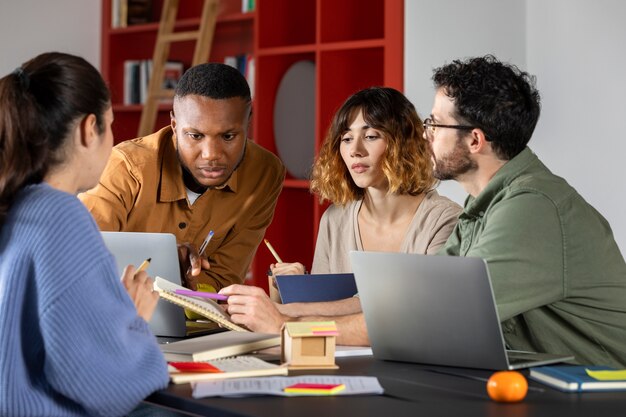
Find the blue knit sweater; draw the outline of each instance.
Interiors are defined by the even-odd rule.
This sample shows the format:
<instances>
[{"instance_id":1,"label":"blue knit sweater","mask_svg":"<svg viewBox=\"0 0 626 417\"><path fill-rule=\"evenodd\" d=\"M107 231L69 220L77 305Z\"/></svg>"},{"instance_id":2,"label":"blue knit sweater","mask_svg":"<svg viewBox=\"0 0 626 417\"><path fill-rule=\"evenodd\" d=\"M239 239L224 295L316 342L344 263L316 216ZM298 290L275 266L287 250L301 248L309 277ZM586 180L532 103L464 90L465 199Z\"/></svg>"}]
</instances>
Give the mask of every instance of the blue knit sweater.
<instances>
[{"instance_id":1,"label":"blue knit sweater","mask_svg":"<svg viewBox=\"0 0 626 417\"><path fill-rule=\"evenodd\" d=\"M155 340L144 320L138 316L132 301L117 276L114 259L105 247L96 225L86 209L75 196L56 190L44 183L27 187L21 191L4 224L0 226L0 416L67 416L90 415L112 416L126 414L151 392L166 386L168 381L167 366Z\"/></svg>"}]
</instances>

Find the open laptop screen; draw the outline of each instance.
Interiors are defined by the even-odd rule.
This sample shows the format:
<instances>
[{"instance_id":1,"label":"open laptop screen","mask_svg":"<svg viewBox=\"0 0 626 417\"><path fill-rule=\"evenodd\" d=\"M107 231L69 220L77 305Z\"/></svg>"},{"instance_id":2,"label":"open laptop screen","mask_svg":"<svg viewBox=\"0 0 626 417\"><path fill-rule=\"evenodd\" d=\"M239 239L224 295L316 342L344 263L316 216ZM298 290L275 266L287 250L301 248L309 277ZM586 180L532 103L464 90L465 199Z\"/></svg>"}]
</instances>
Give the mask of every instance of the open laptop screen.
<instances>
[{"instance_id":1,"label":"open laptop screen","mask_svg":"<svg viewBox=\"0 0 626 417\"><path fill-rule=\"evenodd\" d=\"M439 256L398 253L352 251L350 255L352 266L374 356L381 359L403 361L437 365L454 366L496 370L517 367L509 364L486 262L480 258ZM571 356L554 355L547 357L543 353L536 364L530 358L523 366L532 366L572 359Z\"/></svg>"},{"instance_id":2,"label":"open laptop screen","mask_svg":"<svg viewBox=\"0 0 626 417\"><path fill-rule=\"evenodd\" d=\"M181 286L181 281L176 240L174 234L161 233L114 232L101 232L102 236L107 247L115 257L120 278L124 269L129 263L137 267L146 259L151 258L151 262L146 271L152 277L159 276L177 284ZM160 300L149 324L152 331L156 336L181 337L186 336L186 321L183 310L179 307L164 300Z\"/></svg>"}]
</instances>

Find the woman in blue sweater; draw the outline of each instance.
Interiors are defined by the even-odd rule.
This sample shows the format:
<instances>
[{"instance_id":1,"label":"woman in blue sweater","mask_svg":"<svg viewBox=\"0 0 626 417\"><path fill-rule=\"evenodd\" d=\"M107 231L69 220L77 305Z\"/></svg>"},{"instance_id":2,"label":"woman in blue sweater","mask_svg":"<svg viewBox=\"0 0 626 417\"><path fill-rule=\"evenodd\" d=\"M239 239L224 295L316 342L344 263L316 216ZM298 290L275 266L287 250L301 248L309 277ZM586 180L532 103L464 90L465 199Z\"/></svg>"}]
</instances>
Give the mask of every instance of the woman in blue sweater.
<instances>
[{"instance_id":1,"label":"woman in blue sweater","mask_svg":"<svg viewBox=\"0 0 626 417\"><path fill-rule=\"evenodd\" d=\"M135 267L128 266L120 282L112 255L106 249L94 221L75 195L96 185L110 153L113 140L111 129L113 118L108 90L97 70L82 58L60 53L47 53L34 58L0 80L0 416L54 415L58 416L93 415L110 416L127 414L148 394L167 385L167 365L147 324L159 298L152 290L152 280L143 272L135 274Z\"/></svg>"}]
</instances>

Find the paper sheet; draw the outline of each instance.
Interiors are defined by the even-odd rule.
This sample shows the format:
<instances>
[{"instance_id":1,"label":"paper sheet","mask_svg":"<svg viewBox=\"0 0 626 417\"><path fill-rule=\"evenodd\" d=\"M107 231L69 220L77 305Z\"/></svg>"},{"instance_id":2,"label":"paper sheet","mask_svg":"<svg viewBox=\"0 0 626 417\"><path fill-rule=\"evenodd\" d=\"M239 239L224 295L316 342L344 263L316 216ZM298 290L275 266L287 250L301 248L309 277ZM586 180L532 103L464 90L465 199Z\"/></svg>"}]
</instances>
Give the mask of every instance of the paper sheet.
<instances>
[{"instance_id":1,"label":"paper sheet","mask_svg":"<svg viewBox=\"0 0 626 417\"><path fill-rule=\"evenodd\" d=\"M238 379L199 382L194 384L192 396L196 398L219 396L238 397L256 395L295 396L300 396L304 394L288 393L284 392L284 388L297 383L318 384L345 384L346 389L335 394L337 396L367 394L379 395L384 392L376 377L324 375L308 375L306 376L281 377L242 378Z\"/></svg>"},{"instance_id":2,"label":"paper sheet","mask_svg":"<svg viewBox=\"0 0 626 417\"><path fill-rule=\"evenodd\" d=\"M354 346L336 345L335 350L335 358L343 357L362 356L372 356L373 353L371 347L363 346ZM281 359L281 346L276 346L274 347L268 348L258 351L255 356L267 361L277 360Z\"/></svg>"}]
</instances>

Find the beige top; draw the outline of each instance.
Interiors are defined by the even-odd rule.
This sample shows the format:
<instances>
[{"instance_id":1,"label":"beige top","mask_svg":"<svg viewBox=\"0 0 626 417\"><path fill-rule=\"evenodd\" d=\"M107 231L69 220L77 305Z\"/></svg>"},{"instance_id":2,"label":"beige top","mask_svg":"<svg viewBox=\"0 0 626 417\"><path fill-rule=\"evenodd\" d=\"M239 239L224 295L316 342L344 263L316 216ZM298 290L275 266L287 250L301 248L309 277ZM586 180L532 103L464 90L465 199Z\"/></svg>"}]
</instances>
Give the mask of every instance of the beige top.
<instances>
[{"instance_id":1,"label":"beige top","mask_svg":"<svg viewBox=\"0 0 626 417\"><path fill-rule=\"evenodd\" d=\"M363 251L358 222L358 214L362 204L362 200L357 200L344 207L333 205L329 207L321 218L311 273L317 274L330 273L347 273L352 272L349 257L349 251L354 250ZM403 240L400 251L404 253L435 254L445 243L457 222L458 215L463 211L459 205L447 198L441 196L434 190L428 192L418 207Z\"/></svg>"}]
</instances>

